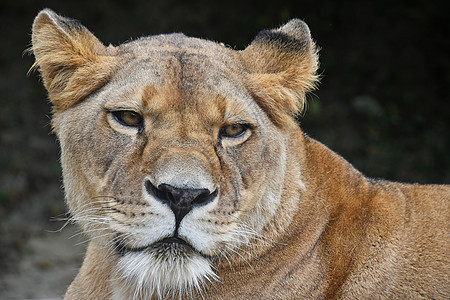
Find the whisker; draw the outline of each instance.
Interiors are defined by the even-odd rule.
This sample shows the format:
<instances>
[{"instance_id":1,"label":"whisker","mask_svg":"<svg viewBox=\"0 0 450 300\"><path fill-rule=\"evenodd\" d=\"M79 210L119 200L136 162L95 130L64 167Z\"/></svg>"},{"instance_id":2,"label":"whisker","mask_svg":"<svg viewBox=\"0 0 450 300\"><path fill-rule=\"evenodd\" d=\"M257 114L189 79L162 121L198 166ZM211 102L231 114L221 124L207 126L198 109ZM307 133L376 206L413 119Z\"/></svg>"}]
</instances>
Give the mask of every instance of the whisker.
<instances>
[{"instance_id":1,"label":"whisker","mask_svg":"<svg viewBox=\"0 0 450 300\"><path fill-rule=\"evenodd\" d=\"M253 271L253 267L251 265L244 256L237 251L227 245L226 244L227 249L231 251L241 257L249 266ZM244 250L240 249L238 249L242 251ZM249 254L248 251L247 254Z\"/></svg>"},{"instance_id":2,"label":"whisker","mask_svg":"<svg viewBox=\"0 0 450 300\"><path fill-rule=\"evenodd\" d=\"M89 238L84 241L78 242L80 243L75 244L76 246L88 243L94 240L96 240L113 235L115 235L115 233L107 233L100 235Z\"/></svg>"},{"instance_id":3,"label":"whisker","mask_svg":"<svg viewBox=\"0 0 450 300\"><path fill-rule=\"evenodd\" d=\"M47 232L54 233L58 233L62 231L63 229L67 227L67 225L72 224L72 223L70 219L63 220L66 222L58 229L56 230L47 230Z\"/></svg>"}]
</instances>

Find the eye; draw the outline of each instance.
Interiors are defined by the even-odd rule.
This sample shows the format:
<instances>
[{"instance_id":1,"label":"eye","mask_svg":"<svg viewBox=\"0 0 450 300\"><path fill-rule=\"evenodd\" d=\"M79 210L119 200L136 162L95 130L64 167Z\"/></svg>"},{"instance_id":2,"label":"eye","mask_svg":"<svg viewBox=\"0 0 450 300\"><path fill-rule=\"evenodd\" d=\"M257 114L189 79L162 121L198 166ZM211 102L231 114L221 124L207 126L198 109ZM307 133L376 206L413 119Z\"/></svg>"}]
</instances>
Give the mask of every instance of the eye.
<instances>
[{"instance_id":1,"label":"eye","mask_svg":"<svg viewBox=\"0 0 450 300\"><path fill-rule=\"evenodd\" d=\"M112 114L116 120L120 123L125 126L134 127L138 127L142 128L143 126L143 117L139 114L133 111L127 110L123 110L119 111L113 111Z\"/></svg>"},{"instance_id":2,"label":"eye","mask_svg":"<svg viewBox=\"0 0 450 300\"><path fill-rule=\"evenodd\" d=\"M249 125L245 124L241 124L237 123L238 124L232 124L223 126L220 130L219 133L219 137L221 138L225 137L226 138L238 138L242 136L246 133L249 128Z\"/></svg>"}]
</instances>

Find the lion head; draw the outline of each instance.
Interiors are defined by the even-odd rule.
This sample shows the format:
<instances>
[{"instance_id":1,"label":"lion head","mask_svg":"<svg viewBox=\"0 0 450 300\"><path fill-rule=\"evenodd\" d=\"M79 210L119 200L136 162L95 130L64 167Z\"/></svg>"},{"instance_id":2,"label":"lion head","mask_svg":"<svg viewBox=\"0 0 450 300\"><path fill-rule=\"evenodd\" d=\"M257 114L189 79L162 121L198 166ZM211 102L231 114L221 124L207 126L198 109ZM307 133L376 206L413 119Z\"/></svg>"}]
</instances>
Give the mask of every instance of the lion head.
<instances>
[{"instance_id":1,"label":"lion head","mask_svg":"<svg viewBox=\"0 0 450 300\"><path fill-rule=\"evenodd\" d=\"M279 233L285 220L279 216L282 204L294 206L296 200L288 201L302 186L300 172L288 172L287 157L292 134L285 134L297 126L293 117L303 107L305 93L313 87L316 80L317 54L306 24L295 19L278 29L262 31L244 51L237 51L215 42L173 34L146 37L116 46L105 46L77 21L62 17L49 10L43 10L33 24L33 52L54 109L53 126L61 145L61 159L67 204L73 217L93 243L109 255L115 279L112 284L117 290L122 282L137 294L163 297L168 294L192 293L206 282L215 280L217 265L245 263L246 258L271 243L271 237Z\"/></svg>"}]
</instances>

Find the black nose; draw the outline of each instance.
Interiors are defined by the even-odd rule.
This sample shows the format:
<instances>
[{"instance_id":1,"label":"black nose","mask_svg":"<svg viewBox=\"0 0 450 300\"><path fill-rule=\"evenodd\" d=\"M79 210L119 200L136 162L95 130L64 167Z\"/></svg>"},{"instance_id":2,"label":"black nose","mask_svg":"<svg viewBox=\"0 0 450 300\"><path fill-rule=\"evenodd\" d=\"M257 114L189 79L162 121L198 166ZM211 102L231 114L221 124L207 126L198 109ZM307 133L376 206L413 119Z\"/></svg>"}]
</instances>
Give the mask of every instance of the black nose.
<instances>
[{"instance_id":1,"label":"black nose","mask_svg":"<svg viewBox=\"0 0 450 300\"><path fill-rule=\"evenodd\" d=\"M209 189L191 189L177 188L167 184L161 184L156 188L148 179L145 184L147 191L159 201L168 205L175 215L176 221L176 228L187 213L192 210L193 207L205 205L213 200L217 195L218 191L217 189L211 193Z\"/></svg>"}]
</instances>

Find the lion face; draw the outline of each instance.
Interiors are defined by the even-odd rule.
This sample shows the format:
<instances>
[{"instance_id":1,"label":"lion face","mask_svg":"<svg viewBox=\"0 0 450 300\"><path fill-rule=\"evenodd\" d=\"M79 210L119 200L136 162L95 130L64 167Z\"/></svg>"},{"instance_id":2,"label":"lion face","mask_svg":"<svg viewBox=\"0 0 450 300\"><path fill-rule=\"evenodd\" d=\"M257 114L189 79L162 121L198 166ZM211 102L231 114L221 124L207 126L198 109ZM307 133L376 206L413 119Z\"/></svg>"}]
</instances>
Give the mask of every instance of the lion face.
<instances>
[{"instance_id":1,"label":"lion face","mask_svg":"<svg viewBox=\"0 0 450 300\"><path fill-rule=\"evenodd\" d=\"M234 51L219 44L178 34L148 37L116 47L105 48L83 27L50 11L43 11L34 24L33 47L45 83L55 107L54 124L62 149L61 157L67 202L73 217L91 239L116 259L115 270L117 279L133 280L141 292L162 296L170 291L192 290L201 286L204 281L216 278L212 265L222 258L229 262L246 258L239 251L255 243L267 242L262 233L275 215L283 194L286 165L286 146L288 139L282 130L286 122L295 123L288 115L294 113L299 105L288 102L293 97L296 102L303 91L293 85L283 88L282 84L291 76L292 70L275 70L283 63L265 62L264 56L256 57L273 33L263 35L243 52ZM75 43L68 47L59 45L72 59L64 62L65 66L73 62L73 67L55 69L55 56L49 57L45 49L45 43L67 43L70 39L79 41L81 35L83 51L72 53ZM281 53L293 50L281 47L279 39L270 48ZM285 97L286 104L277 103L276 94ZM273 70L265 73L261 63ZM305 48L301 55L311 51ZM301 87L309 82L305 78ZM57 37L52 39L48 32Z\"/></svg>"},{"instance_id":2,"label":"lion face","mask_svg":"<svg viewBox=\"0 0 450 300\"><path fill-rule=\"evenodd\" d=\"M226 255L250 241L273 215L280 199L285 165L284 137L252 99L238 77L229 50L221 46L176 35L140 40L134 47L149 49L157 53L137 53L105 86L76 106L58 115L55 120L60 128L64 128L58 135L61 143L65 187L71 212L92 239L120 255L119 264L120 273L134 273L130 277L155 272L167 278L167 282L187 285L202 277L214 277L209 265L215 258ZM213 53L223 53L224 58L219 60L207 54L213 46ZM165 44L159 47L162 39Z\"/></svg>"}]
</instances>

